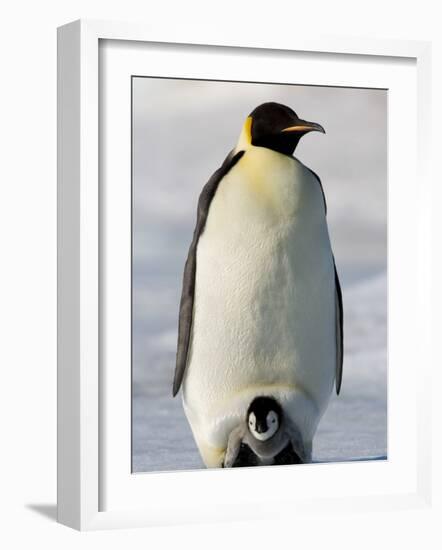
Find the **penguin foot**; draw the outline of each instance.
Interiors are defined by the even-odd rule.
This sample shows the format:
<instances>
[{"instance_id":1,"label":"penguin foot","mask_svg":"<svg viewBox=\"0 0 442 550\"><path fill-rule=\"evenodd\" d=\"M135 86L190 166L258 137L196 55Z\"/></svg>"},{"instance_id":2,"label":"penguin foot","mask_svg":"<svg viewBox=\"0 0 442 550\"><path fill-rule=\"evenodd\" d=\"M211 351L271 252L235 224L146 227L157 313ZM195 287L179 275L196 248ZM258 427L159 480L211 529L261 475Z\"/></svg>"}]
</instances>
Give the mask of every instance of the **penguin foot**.
<instances>
[{"instance_id":1,"label":"penguin foot","mask_svg":"<svg viewBox=\"0 0 442 550\"><path fill-rule=\"evenodd\" d=\"M242 443L237 457L232 467L247 467L260 466L264 465L250 448L247 444ZM272 465L284 465L301 464L305 462L300 457L293 449L292 445L289 443L281 452L276 455ZM222 466L224 468L224 462Z\"/></svg>"}]
</instances>

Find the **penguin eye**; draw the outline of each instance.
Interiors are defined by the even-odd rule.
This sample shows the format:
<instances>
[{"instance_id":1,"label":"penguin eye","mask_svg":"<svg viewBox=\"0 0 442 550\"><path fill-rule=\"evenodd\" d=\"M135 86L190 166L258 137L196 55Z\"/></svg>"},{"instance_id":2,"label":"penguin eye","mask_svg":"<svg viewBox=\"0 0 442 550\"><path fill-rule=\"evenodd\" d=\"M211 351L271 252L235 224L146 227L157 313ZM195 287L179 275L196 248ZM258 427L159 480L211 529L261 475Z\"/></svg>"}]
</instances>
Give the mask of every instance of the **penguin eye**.
<instances>
[{"instance_id":1,"label":"penguin eye","mask_svg":"<svg viewBox=\"0 0 442 550\"><path fill-rule=\"evenodd\" d=\"M273 418L271 422L272 422L273 425L276 421L277 420Z\"/></svg>"}]
</instances>

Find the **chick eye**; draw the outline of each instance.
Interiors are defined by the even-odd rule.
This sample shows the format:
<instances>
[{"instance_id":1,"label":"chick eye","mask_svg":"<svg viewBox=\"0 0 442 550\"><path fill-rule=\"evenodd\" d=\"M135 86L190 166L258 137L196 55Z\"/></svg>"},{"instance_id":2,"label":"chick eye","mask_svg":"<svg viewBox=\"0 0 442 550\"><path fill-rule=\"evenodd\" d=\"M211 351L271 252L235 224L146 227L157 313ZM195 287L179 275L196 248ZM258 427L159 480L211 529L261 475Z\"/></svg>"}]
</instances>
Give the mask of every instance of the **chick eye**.
<instances>
[{"instance_id":1,"label":"chick eye","mask_svg":"<svg viewBox=\"0 0 442 550\"><path fill-rule=\"evenodd\" d=\"M275 419L272 419L271 423L273 424L277 421Z\"/></svg>"}]
</instances>

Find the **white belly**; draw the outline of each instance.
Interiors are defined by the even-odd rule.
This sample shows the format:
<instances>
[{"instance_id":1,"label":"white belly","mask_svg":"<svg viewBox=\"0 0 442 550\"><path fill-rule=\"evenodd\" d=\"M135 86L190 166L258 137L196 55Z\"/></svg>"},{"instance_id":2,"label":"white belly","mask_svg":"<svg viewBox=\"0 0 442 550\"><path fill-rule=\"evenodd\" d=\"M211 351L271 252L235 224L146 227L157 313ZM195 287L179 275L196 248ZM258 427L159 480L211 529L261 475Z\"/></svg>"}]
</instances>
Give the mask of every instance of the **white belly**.
<instances>
[{"instance_id":1,"label":"white belly","mask_svg":"<svg viewBox=\"0 0 442 550\"><path fill-rule=\"evenodd\" d=\"M312 174L298 161L263 148L251 148L222 181L212 202L206 226L197 248L197 264L192 336L183 394L186 413L198 443L224 449L230 431L245 415L251 400L258 395L273 395L282 402L285 410L297 424L300 430L311 437L330 396L335 374L335 335L334 270L320 187Z\"/></svg>"}]
</instances>

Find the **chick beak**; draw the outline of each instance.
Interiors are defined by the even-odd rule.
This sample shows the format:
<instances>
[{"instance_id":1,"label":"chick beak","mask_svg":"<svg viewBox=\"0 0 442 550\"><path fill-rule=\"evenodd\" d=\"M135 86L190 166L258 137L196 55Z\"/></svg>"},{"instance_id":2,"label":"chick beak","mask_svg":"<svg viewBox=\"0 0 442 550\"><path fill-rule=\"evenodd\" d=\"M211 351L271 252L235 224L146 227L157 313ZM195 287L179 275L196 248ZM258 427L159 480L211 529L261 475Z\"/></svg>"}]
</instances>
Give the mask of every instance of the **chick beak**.
<instances>
[{"instance_id":1,"label":"chick beak","mask_svg":"<svg viewBox=\"0 0 442 550\"><path fill-rule=\"evenodd\" d=\"M306 133L312 131L317 131L325 134L324 128L319 124L299 119L296 124L296 125L285 128L280 132L287 132Z\"/></svg>"},{"instance_id":2,"label":"chick beak","mask_svg":"<svg viewBox=\"0 0 442 550\"><path fill-rule=\"evenodd\" d=\"M258 421L256 425L256 431L260 434L266 433L268 428L266 423L264 422L260 422Z\"/></svg>"}]
</instances>

